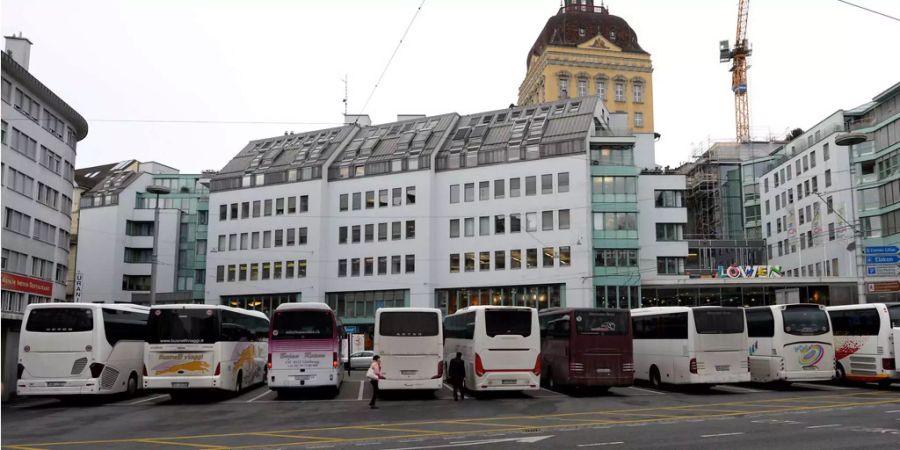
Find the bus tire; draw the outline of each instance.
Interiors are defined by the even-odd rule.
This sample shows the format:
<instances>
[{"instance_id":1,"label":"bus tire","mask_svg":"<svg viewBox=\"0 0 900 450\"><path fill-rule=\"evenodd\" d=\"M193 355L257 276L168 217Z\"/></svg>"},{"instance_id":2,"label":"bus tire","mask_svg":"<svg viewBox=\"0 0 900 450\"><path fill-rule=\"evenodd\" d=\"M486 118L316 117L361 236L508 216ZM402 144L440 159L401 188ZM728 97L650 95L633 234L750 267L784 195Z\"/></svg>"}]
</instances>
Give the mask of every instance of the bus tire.
<instances>
[{"instance_id":1,"label":"bus tire","mask_svg":"<svg viewBox=\"0 0 900 450\"><path fill-rule=\"evenodd\" d=\"M838 363L836 366L836 369L835 374L836 372L835 378L837 382L842 384L846 384L847 382L846 372L842 364Z\"/></svg>"},{"instance_id":2,"label":"bus tire","mask_svg":"<svg viewBox=\"0 0 900 450\"><path fill-rule=\"evenodd\" d=\"M892 382L892 380L890 379L884 379L886 380L881 380L877 383L880 388L888 388L891 386Z\"/></svg>"},{"instance_id":3,"label":"bus tire","mask_svg":"<svg viewBox=\"0 0 900 450\"><path fill-rule=\"evenodd\" d=\"M129 397L134 397L137 395L138 387L138 378L136 373L132 372L129 377L127 381L126 388L126 395Z\"/></svg>"},{"instance_id":4,"label":"bus tire","mask_svg":"<svg viewBox=\"0 0 900 450\"><path fill-rule=\"evenodd\" d=\"M650 367L649 376L649 381L651 386L655 389L661 389L662 387L661 375L657 367L654 365Z\"/></svg>"},{"instance_id":5,"label":"bus tire","mask_svg":"<svg viewBox=\"0 0 900 450\"><path fill-rule=\"evenodd\" d=\"M242 393L243 387L242 370L238 372L235 383L235 392L238 394Z\"/></svg>"}]
</instances>

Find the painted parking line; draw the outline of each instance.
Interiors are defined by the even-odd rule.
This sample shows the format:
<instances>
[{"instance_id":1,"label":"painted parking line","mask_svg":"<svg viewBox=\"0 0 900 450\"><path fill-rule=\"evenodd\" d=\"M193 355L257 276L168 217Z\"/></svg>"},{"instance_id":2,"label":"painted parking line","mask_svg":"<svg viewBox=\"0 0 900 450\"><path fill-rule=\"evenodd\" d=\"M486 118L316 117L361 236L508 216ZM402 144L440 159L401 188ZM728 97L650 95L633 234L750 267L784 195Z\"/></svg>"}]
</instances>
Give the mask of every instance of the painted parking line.
<instances>
[{"instance_id":1,"label":"painted parking line","mask_svg":"<svg viewBox=\"0 0 900 450\"><path fill-rule=\"evenodd\" d=\"M666 395L666 393L654 390L646 389L634 386L630 386L626 389L630 389L648 393L660 395Z\"/></svg>"},{"instance_id":2,"label":"painted parking line","mask_svg":"<svg viewBox=\"0 0 900 450\"><path fill-rule=\"evenodd\" d=\"M858 390L857 388L837 386L831 385L796 382L791 384L794 386L810 389L813 389L829 391L848 390Z\"/></svg>"},{"instance_id":3,"label":"painted parking line","mask_svg":"<svg viewBox=\"0 0 900 450\"><path fill-rule=\"evenodd\" d=\"M900 413L900 410L891 410L890 411L886 411L884 412L890 414L895 413Z\"/></svg>"},{"instance_id":4,"label":"painted parking line","mask_svg":"<svg viewBox=\"0 0 900 450\"><path fill-rule=\"evenodd\" d=\"M130 405L136 405L155 400L167 397L170 395L166 394L160 394L162 395L153 396L129 403L127 404Z\"/></svg>"},{"instance_id":5,"label":"painted parking line","mask_svg":"<svg viewBox=\"0 0 900 450\"><path fill-rule=\"evenodd\" d=\"M362 380L360 380L358 393L357 400L363 400L365 382Z\"/></svg>"},{"instance_id":6,"label":"painted parking line","mask_svg":"<svg viewBox=\"0 0 900 450\"><path fill-rule=\"evenodd\" d=\"M716 390L720 390L728 392L745 393L763 393L769 391L755 389L732 385L717 385L712 388Z\"/></svg>"},{"instance_id":7,"label":"painted parking line","mask_svg":"<svg viewBox=\"0 0 900 450\"><path fill-rule=\"evenodd\" d=\"M580 444L576 446L578 447L588 447L607 446L618 445L622 445L625 443L622 441L618 441L614 442L593 443L589 444Z\"/></svg>"},{"instance_id":8,"label":"painted parking line","mask_svg":"<svg viewBox=\"0 0 900 450\"><path fill-rule=\"evenodd\" d=\"M707 438L720 437L729 436L742 435L745 433L741 432L733 432L731 433L721 433L717 434L701 435L701 438Z\"/></svg>"},{"instance_id":9,"label":"painted parking line","mask_svg":"<svg viewBox=\"0 0 900 450\"><path fill-rule=\"evenodd\" d=\"M825 425L818 425L805 427L808 429L830 428L842 426L840 425L842 424L827 424Z\"/></svg>"},{"instance_id":10,"label":"painted parking line","mask_svg":"<svg viewBox=\"0 0 900 450\"><path fill-rule=\"evenodd\" d=\"M560 396L564 397L568 397L564 394L562 394L548 389L542 388L540 388L538 392L544 392L549 394L551 395L542 395L544 396L537 395L540 397L558 397Z\"/></svg>"},{"instance_id":11,"label":"painted parking line","mask_svg":"<svg viewBox=\"0 0 900 450\"><path fill-rule=\"evenodd\" d=\"M265 392L262 393L246 401L246 403L251 403L270 394L274 393L274 391L266 389Z\"/></svg>"}]
</instances>

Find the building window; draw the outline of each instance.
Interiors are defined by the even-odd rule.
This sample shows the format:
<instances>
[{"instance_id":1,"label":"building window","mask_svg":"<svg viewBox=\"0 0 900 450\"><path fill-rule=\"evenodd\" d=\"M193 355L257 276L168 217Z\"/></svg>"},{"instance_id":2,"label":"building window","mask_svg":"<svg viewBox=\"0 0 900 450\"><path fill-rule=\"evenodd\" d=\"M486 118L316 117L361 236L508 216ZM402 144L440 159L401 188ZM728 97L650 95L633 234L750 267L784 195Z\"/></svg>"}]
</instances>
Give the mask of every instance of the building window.
<instances>
[{"instance_id":1,"label":"building window","mask_svg":"<svg viewBox=\"0 0 900 450\"><path fill-rule=\"evenodd\" d=\"M464 186L464 201L467 202L473 202L474 200L474 183L466 183Z\"/></svg>"},{"instance_id":2,"label":"building window","mask_svg":"<svg viewBox=\"0 0 900 450\"><path fill-rule=\"evenodd\" d=\"M594 267L638 267L638 249L594 249Z\"/></svg>"},{"instance_id":3,"label":"building window","mask_svg":"<svg viewBox=\"0 0 900 450\"><path fill-rule=\"evenodd\" d=\"M614 85L615 93L615 102L625 102L625 80L616 80Z\"/></svg>"},{"instance_id":4,"label":"building window","mask_svg":"<svg viewBox=\"0 0 900 450\"><path fill-rule=\"evenodd\" d=\"M505 252L506 251L500 250L494 252L494 266L495 270L505 270L506 259Z\"/></svg>"},{"instance_id":5,"label":"building window","mask_svg":"<svg viewBox=\"0 0 900 450\"><path fill-rule=\"evenodd\" d=\"M480 181L479 184L479 201L490 200L490 185L489 181Z\"/></svg>"},{"instance_id":6,"label":"building window","mask_svg":"<svg viewBox=\"0 0 900 450\"><path fill-rule=\"evenodd\" d=\"M267 230L263 232L263 248L271 248L272 233L270 230Z\"/></svg>"},{"instance_id":7,"label":"building window","mask_svg":"<svg viewBox=\"0 0 900 450\"><path fill-rule=\"evenodd\" d=\"M378 241L383 242L388 240L388 224L389 223L385 222L383 223L379 223L378 226Z\"/></svg>"},{"instance_id":8,"label":"building window","mask_svg":"<svg viewBox=\"0 0 900 450\"><path fill-rule=\"evenodd\" d=\"M510 233L517 233L521 232L521 213L514 213L510 215Z\"/></svg>"},{"instance_id":9,"label":"building window","mask_svg":"<svg viewBox=\"0 0 900 450\"><path fill-rule=\"evenodd\" d=\"M415 255L409 254L405 256L405 273L414 273L415 271Z\"/></svg>"},{"instance_id":10,"label":"building window","mask_svg":"<svg viewBox=\"0 0 900 450\"><path fill-rule=\"evenodd\" d=\"M566 76L560 76L558 80L558 89L559 87L558 95L559 99L565 99L569 98L569 78Z\"/></svg>"},{"instance_id":11,"label":"building window","mask_svg":"<svg viewBox=\"0 0 900 450\"><path fill-rule=\"evenodd\" d=\"M513 198L519 197L521 193L520 184L520 178L511 178L509 181L510 193L510 197Z\"/></svg>"},{"instance_id":12,"label":"building window","mask_svg":"<svg viewBox=\"0 0 900 450\"><path fill-rule=\"evenodd\" d=\"M683 197L683 191L677 190L654 190L655 198L655 206L658 208L680 208L684 206Z\"/></svg>"},{"instance_id":13,"label":"building window","mask_svg":"<svg viewBox=\"0 0 900 450\"><path fill-rule=\"evenodd\" d=\"M537 268L537 248L532 248L530 249L526 249L526 268Z\"/></svg>"},{"instance_id":14,"label":"building window","mask_svg":"<svg viewBox=\"0 0 900 450\"><path fill-rule=\"evenodd\" d=\"M460 235L460 219L451 219L449 227L449 238L458 238Z\"/></svg>"},{"instance_id":15,"label":"building window","mask_svg":"<svg viewBox=\"0 0 900 450\"><path fill-rule=\"evenodd\" d=\"M339 244L346 244L348 239L348 227L346 226L342 226L340 227L339 228Z\"/></svg>"},{"instance_id":16,"label":"building window","mask_svg":"<svg viewBox=\"0 0 900 450\"><path fill-rule=\"evenodd\" d=\"M348 200L349 195L347 194L340 194L339 201L339 211L347 211L348 209L348 204L349 198ZM254 215L255 218L259 215Z\"/></svg>"},{"instance_id":17,"label":"building window","mask_svg":"<svg viewBox=\"0 0 900 450\"><path fill-rule=\"evenodd\" d=\"M633 103L643 103L644 100L643 89L644 86L642 82L637 81L633 83Z\"/></svg>"},{"instance_id":18,"label":"building window","mask_svg":"<svg viewBox=\"0 0 900 450\"><path fill-rule=\"evenodd\" d=\"M606 101L606 88L607 78L603 77L596 77L595 80L596 88L595 95L599 96L602 100Z\"/></svg>"},{"instance_id":19,"label":"building window","mask_svg":"<svg viewBox=\"0 0 900 450\"><path fill-rule=\"evenodd\" d=\"M374 258L372 257L366 257L363 261L364 271L364 273L363 271L364 276L369 276L373 275L374 271Z\"/></svg>"},{"instance_id":20,"label":"building window","mask_svg":"<svg viewBox=\"0 0 900 450\"><path fill-rule=\"evenodd\" d=\"M542 231L553 231L554 227L554 212L551 210L547 211L542 211Z\"/></svg>"},{"instance_id":21,"label":"building window","mask_svg":"<svg viewBox=\"0 0 900 450\"><path fill-rule=\"evenodd\" d=\"M542 267L547 268L553 268L555 259L555 252L553 247L546 247L542 249Z\"/></svg>"},{"instance_id":22,"label":"building window","mask_svg":"<svg viewBox=\"0 0 900 450\"><path fill-rule=\"evenodd\" d=\"M527 176L526 179L526 189L525 196L532 196L536 195L536 176Z\"/></svg>"},{"instance_id":23,"label":"building window","mask_svg":"<svg viewBox=\"0 0 900 450\"><path fill-rule=\"evenodd\" d=\"M465 272L473 272L475 269L475 252L469 252L464 254L464 268Z\"/></svg>"},{"instance_id":24,"label":"building window","mask_svg":"<svg viewBox=\"0 0 900 450\"><path fill-rule=\"evenodd\" d=\"M559 267L571 267L571 248L568 246L559 247Z\"/></svg>"},{"instance_id":25,"label":"building window","mask_svg":"<svg viewBox=\"0 0 900 450\"><path fill-rule=\"evenodd\" d=\"M338 261L338 277L346 277L347 275L347 260L345 259L341 259L339 260Z\"/></svg>"},{"instance_id":26,"label":"building window","mask_svg":"<svg viewBox=\"0 0 900 450\"><path fill-rule=\"evenodd\" d=\"M490 235L490 216L480 216L479 219L479 236L485 236Z\"/></svg>"},{"instance_id":27,"label":"building window","mask_svg":"<svg viewBox=\"0 0 900 450\"><path fill-rule=\"evenodd\" d=\"M392 191L392 205L395 206L401 206L402 204L402 188L393 188Z\"/></svg>"},{"instance_id":28,"label":"building window","mask_svg":"<svg viewBox=\"0 0 900 450\"><path fill-rule=\"evenodd\" d=\"M501 199L505 197L505 179L498 179L494 181L494 199Z\"/></svg>"},{"instance_id":29,"label":"building window","mask_svg":"<svg viewBox=\"0 0 900 450\"><path fill-rule=\"evenodd\" d=\"M515 249L510 251L510 269L521 269L522 261L521 250Z\"/></svg>"},{"instance_id":30,"label":"building window","mask_svg":"<svg viewBox=\"0 0 900 450\"><path fill-rule=\"evenodd\" d=\"M464 231L465 237L473 237L474 235L474 218L465 218L464 221Z\"/></svg>"},{"instance_id":31,"label":"building window","mask_svg":"<svg viewBox=\"0 0 900 450\"><path fill-rule=\"evenodd\" d=\"M825 171L825 187L830 187L832 184L832 180L831 171L830 169Z\"/></svg>"},{"instance_id":32,"label":"building window","mask_svg":"<svg viewBox=\"0 0 900 450\"><path fill-rule=\"evenodd\" d=\"M681 257L657 257L657 273L660 275L684 275L684 268L685 258Z\"/></svg>"},{"instance_id":33,"label":"building window","mask_svg":"<svg viewBox=\"0 0 900 450\"><path fill-rule=\"evenodd\" d=\"M484 251L485 252L480 252L479 257L479 271L490 271L490 252Z\"/></svg>"},{"instance_id":34,"label":"building window","mask_svg":"<svg viewBox=\"0 0 900 450\"><path fill-rule=\"evenodd\" d=\"M459 203L460 199L459 185L457 184L453 184L455 185L450 185L450 203L452 204Z\"/></svg>"},{"instance_id":35,"label":"building window","mask_svg":"<svg viewBox=\"0 0 900 450\"><path fill-rule=\"evenodd\" d=\"M558 226L560 230L565 230L570 229L570 209L563 209L558 211Z\"/></svg>"},{"instance_id":36,"label":"building window","mask_svg":"<svg viewBox=\"0 0 900 450\"><path fill-rule=\"evenodd\" d=\"M410 186L406 187L406 204L409 205L414 205L416 202L416 187L414 186Z\"/></svg>"},{"instance_id":37,"label":"building window","mask_svg":"<svg viewBox=\"0 0 900 450\"><path fill-rule=\"evenodd\" d=\"M553 194L553 178L552 174L543 174L541 177L542 190L542 194Z\"/></svg>"},{"instance_id":38,"label":"building window","mask_svg":"<svg viewBox=\"0 0 900 450\"><path fill-rule=\"evenodd\" d=\"M352 209L355 210L361 210L362 206L362 194L359 192L357 192L352 194Z\"/></svg>"},{"instance_id":39,"label":"building window","mask_svg":"<svg viewBox=\"0 0 900 450\"><path fill-rule=\"evenodd\" d=\"M537 220L536 213L532 212L528 212L530 213L526 213L526 232L537 232Z\"/></svg>"},{"instance_id":40,"label":"building window","mask_svg":"<svg viewBox=\"0 0 900 450\"><path fill-rule=\"evenodd\" d=\"M494 227L495 229L494 234L505 234L505 215L495 215Z\"/></svg>"},{"instance_id":41,"label":"building window","mask_svg":"<svg viewBox=\"0 0 900 450\"><path fill-rule=\"evenodd\" d=\"M400 240L401 238L402 231L401 230L402 226L400 221L394 221L391 225L392 240Z\"/></svg>"},{"instance_id":42,"label":"building window","mask_svg":"<svg viewBox=\"0 0 900 450\"><path fill-rule=\"evenodd\" d=\"M637 128L641 128L644 126L643 113L641 112L635 112L634 115L634 127Z\"/></svg>"},{"instance_id":43,"label":"building window","mask_svg":"<svg viewBox=\"0 0 900 450\"><path fill-rule=\"evenodd\" d=\"M450 273L459 273L460 258L459 254L451 254L450 257Z\"/></svg>"},{"instance_id":44,"label":"building window","mask_svg":"<svg viewBox=\"0 0 900 450\"><path fill-rule=\"evenodd\" d=\"M415 220L407 220L406 223L406 239L414 239L415 237L416 224Z\"/></svg>"},{"instance_id":45,"label":"building window","mask_svg":"<svg viewBox=\"0 0 900 450\"><path fill-rule=\"evenodd\" d=\"M367 191L365 194L365 208L367 209L371 209L375 207L375 192L373 191Z\"/></svg>"},{"instance_id":46,"label":"building window","mask_svg":"<svg viewBox=\"0 0 900 450\"><path fill-rule=\"evenodd\" d=\"M656 223L656 241L678 241L683 240L683 224L677 223Z\"/></svg>"},{"instance_id":47,"label":"building window","mask_svg":"<svg viewBox=\"0 0 900 450\"><path fill-rule=\"evenodd\" d=\"M828 161L830 158L830 152L829 145L830 144L827 143L823 144L823 157L824 161Z\"/></svg>"},{"instance_id":48,"label":"building window","mask_svg":"<svg viewBox=\"0 0 900 450\"><path fill-rule=\"evenodd\" d=\"M309 196L307 195L303 195L299 197L300 199L299 212L308 212L309 206Z\"/></svg>"},{"instance_id":49,"label":"building window","mask_svg":"<svg viewBox=\"0 0 900 450\"><path fill-rule=\"evenodd\" d=\"M578 97L583 97L587 96L587 95L588 85L587 87L588 82L587 78L581 77L580 76L577 80L577 87Z\"/></svg>"},{"instance_id":50,"label":"building window","mask_svg":"<svg viewBox=\"0 0 900 450\"><path fill-rule=\"evenodd\" d=\"M351 276L356 277L360 276L360 259L358 258L352 258L351 261Z\"/></svg>"}]
</instances>

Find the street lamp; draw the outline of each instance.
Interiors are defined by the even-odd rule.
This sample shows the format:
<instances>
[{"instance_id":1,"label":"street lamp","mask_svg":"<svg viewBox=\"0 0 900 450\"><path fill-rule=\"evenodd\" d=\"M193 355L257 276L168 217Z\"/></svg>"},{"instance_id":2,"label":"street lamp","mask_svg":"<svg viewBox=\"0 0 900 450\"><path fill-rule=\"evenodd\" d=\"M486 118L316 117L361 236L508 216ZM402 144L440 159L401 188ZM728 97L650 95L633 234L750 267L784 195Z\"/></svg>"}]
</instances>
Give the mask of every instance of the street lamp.
<instances>
[{"instance_id":1,"label":"street lamp","mask_svg":"<svg viewBox=\"0 0 900 450\"><path fill-rule=\"evenodd\" d=\"M167 194L171 192L171 189L165 186L157 185L151 185L146 188L146 192L150 194L155 194L156 198L154 205L154 222L153 245L151 265L151 286L149 303L151 306L155 304L156 296L157 261L158 257L158 244L159 222L159 198L160 194Z\"/></svg>"},{"instance_id":2,"label":"street lamp","mask_svg":"<svg viewBox=\"0 0 900 450\"><path fill-rule=\"evenodd\" d=\"M858 303L862 304L867 302L865 283L864 279L865 275L865 258L863 254L862 242L861 239L863 232L858 225L861 225L861 219L858 224L856 219L859 219L859 213L856 209L855 202L855 198L857 193L855 187L852 152L848 154L850 166L851 182L851 207L855 216L854 223L850 224L846 219L843 220L853 228L854 240L853 244L855 253ZM840 135L835 138L835 145L849 148L854 145L860 144L868 140L868 136L864 133L848 132Z\"/></svg>"}]
</instances>

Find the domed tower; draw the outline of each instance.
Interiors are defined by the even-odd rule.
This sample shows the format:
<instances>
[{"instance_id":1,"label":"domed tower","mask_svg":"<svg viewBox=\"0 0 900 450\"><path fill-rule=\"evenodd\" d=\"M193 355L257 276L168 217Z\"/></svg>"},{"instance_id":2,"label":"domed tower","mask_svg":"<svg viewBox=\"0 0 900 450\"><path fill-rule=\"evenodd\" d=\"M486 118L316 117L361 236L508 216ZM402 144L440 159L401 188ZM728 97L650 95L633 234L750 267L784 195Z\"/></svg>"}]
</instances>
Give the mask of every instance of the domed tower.
<instances>
[{"instance_id":1,"label":"domed tower","mask_svg":"<svg viewBox=\"0 0 900 450\"><path fill-rule=\"evenodd\" d=\"M526 76L519 89L518 104L529 104L590 95L599 95L610 112L628 113L628 126L638 133L653 133L652 66L650 54L639 46L636 33L624 19L610 14L606 5L595 6L593 0L565 0L557 14L549 19L530 50L526 63Z\"/></svg>"}]
</instances>

